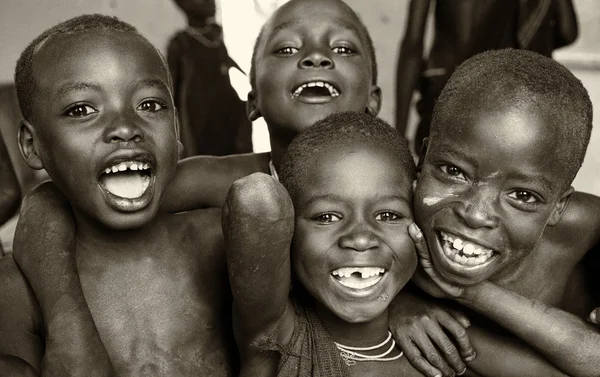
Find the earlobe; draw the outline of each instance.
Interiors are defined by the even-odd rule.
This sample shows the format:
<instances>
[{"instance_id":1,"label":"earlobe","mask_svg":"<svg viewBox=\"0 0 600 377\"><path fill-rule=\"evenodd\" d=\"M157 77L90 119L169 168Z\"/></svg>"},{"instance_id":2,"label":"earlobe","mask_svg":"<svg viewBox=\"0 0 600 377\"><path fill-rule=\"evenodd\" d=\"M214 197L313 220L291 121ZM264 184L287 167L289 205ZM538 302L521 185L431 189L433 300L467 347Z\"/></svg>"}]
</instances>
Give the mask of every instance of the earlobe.
<instances>
[{"instance_id":1,"label":"earlobe","mask_svg":"<svg viewBox=\"0 0 600 377\"><path fill-rule=\"evenodd\" d=\"M254 121L261 117L262 115L259 110L257 104L257 99L254 90L253 90L248 93L248 96L246 104L246 112L247 116L250 121Z\"/></svg>"},{"instance_id":2,"label":"earlobe","mask_svg":"<svg viewBox=\"0 0 600 377\"><path fill-rule=\"evenodd\" d=\"M37 148L35 129L33 127L27 120L23 119L19 124L18 135L18 142L21 155L29 167L36 170L43 169L43 164L39 156Z\"/></svg>"},{"instance_id":3,"label":"earlobe","mask_svg":"<svg viewBox=\"0 0 600 377\"><path fill-rule=\"evenodd\" d=\"M369 98L369 102L366 111L369 114L376 116L378 115L381 107L381 90L378 86L374 85L371 90L371 92Z\"/></svg>"},{"instance_id":4,"label":"earlobe","mask_svg":"<svg viewBox=\"0 0 600 377\"><path fill-rule=\"evenodd\" d=\"M561 197L555 205L555 207L547 223L547 226L555 226L561 220L562 216L566 209L574 191L574 187L569 187L562 195Z\"/></svg>"}]
</instances>

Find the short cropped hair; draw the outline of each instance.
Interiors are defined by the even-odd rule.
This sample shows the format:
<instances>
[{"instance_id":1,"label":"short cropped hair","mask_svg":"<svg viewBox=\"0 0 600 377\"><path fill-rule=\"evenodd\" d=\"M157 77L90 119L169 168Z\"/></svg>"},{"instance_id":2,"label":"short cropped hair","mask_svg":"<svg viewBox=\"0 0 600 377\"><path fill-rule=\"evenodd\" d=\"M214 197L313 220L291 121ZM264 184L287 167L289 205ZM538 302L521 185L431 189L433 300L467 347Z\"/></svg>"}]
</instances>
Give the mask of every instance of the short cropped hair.
<instances>
[{"instance_id":1,"label":"short cropped hair","mask_svg":"<svg viewBox=\"0 0 600 377\"><path fill-rule=\"evenodd\" d=\"M314 156L334 148L358 142L362 144L382 146L397 162L396 168L402 170L412 181L415 177L415 165L406 140L397 131L384 121L377 117L363 112L354 112L350 111L332 114L317 122L299 135L291 142L284 155L278 176L281 182L288 191L292 199L296 198L306 178L307 171L312 164Z\"/></svg>"},{"instance_id":2,"label":"short cropped hair","mask_svg":"<svg viewBox=\"0 0 600 377\"><path fill-rule=\"evenodd\" d=\"M35 77L33 70L34 57L37 52L49 38L61 35L82 33L92 31L108 30L129 33L137 36L152 46L150 42L138 32L135 27L114 17L98 14L89 14L72 18L56 25L46 30L32 41L21 54L16 64L14 80L16 87L17 97L21 112L24 118L27 119L31 118L34 97L36 89ZM160 52L157 51L166 67L166 61ZM171 80L169 75L169 86Z\"/></svg>"},{"instance_id":3,"label":"short cropped hair","mask_svg":"<svg viewBox=\"0 0 600 377\"><path fill-rule=\"evenodd\" d=\"M347 7L357 19L357 28L365 39L367 50L371 64L372 78L372 84L376 86L378 77L378 68L374 44L369 32L367 28L353 9L341 0L330 0L333 1L338 1ZM249 77L252 90L256 89L256 77L255 68L258 49L264 35L266 23L261 29L259 34L255 42L251 59L251 64ZM295 0L291 0L290 3L294 1Z\"/></svg>"},{"instance_id":4,"label":"short cropped hair","mask_svg":"<svg viewBox=\"0 0 600 377\"><path fill-rule=\"evenodd\" d=\"M442 130L445 118L450 114L461 114L472 111L472 102L484 109L494 106L528 107L532 105L540 111L551 115L558 125L559 144L555 153L557 160L564 161L565 165L567 184L571 184L583 162L591 134L593 117L592 104L587 91L581 82L565 67L552 59L531 51L511 49L486 51L467 60L457 68L444 88L437 101L434 109L430 137L432 142Z\"/></svg>"}]
</instances>

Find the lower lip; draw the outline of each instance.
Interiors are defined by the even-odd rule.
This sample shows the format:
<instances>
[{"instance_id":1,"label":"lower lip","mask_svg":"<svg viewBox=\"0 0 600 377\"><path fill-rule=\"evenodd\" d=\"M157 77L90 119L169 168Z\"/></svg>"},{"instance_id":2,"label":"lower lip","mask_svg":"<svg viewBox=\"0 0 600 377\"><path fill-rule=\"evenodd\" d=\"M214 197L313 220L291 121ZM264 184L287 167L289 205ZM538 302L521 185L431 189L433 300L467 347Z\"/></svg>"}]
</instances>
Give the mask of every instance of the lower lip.
<instances>
[{"instance_id":1,"label":"lower lip","mask_svg":"<svg viewBox=\"0 0 600 377\"><path fill-rule=\"evenodd\" d=\"M114 195L99 184L100 187L109 206L120 212L131 213L142 210L150 204L154 196L155 176L152 176L147 188L141 196L137 198L125 198Z\"/></svg>"},{"instance_id":2,"label":"lower lip","mask_svg":"<svg viewBox=\"0 0 600 377\"><path fill-rule=\"evenodd\" d=\"M376 283L368 287L361 289L357 289L348 287L342 284L334 277L330 274L330 278L335 282L336 286L340 288L345 294L354 298L359 298L363 299L372 296L378 295L380 290L379 286L381 286L382 281L386 278L387 274L387 270Z\"/></svg>"},{"instance_id":3,"label":"lower lip","mask_svg":"<svg viewBox=\"0 0 600 377\"><path fill-rule=\"evenodd\" d=\"M332 102L339 97L325 96L302 96L304 95L296 96L292 95L292 99L298 100L300 102L307 104L324 104Z\"/></svg>"}]
</instances>

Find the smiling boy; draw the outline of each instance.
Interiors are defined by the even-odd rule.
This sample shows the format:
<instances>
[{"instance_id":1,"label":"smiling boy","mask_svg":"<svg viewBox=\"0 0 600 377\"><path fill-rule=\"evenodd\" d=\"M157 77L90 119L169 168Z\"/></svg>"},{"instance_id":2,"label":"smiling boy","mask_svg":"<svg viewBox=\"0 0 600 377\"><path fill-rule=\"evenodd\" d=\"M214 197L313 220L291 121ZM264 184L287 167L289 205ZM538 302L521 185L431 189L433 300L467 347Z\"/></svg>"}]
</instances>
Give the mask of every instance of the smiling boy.
<instances>
[{"instance_id":1,"label":"smiling boy","mask_svg":"<svg viewBox=\"0 0 600 377\"><path fill-rule=\"evenodd\" d=\"M319 122L296 138L285 153L280 179L290 195L272 178L262 174L255 174L237 181L231 188L224 209L224 224L230 280L234 294L234 319L236 336L242 357L242 376L422 376L408 362L390 336L387 309L392 299L409 280L416 268L417 257L406 227L412 222L412 199L411 186L414 174L414 164L406 143L391 127L375 117L363 113L345 112L332 115Z\"/></svg>"},{"instance_id":2,"label":"smiling boy","mask_svg":"<svg viewBox=\"0 0 600 377\"><path fill-rule=\"evenodd\" d=\"M423 252L426 269L443 292L418 279L423 288L436 296L449 297L495 321L525 341L567 374L577 376L595 376L600 368L600 333L583 320L560 310L566 285L575 266L600 239L599 198L584 194L573 195L571 184L583 160L592 129L592 105L584 86L563 66L536 53L516 50L500 50L479 55L467 61L456 71L442 93L435 109L432 130L425 154L422 158L415 193L415 218L429 247L429 253ZM503 353L492 342L483 343L473 340L479 356L473 365ZM506 360L507 371L512 369L509 356ZM512 362L512 366L519 373L519 362Z\"/></svg>"},{"instance_id":3,"label":"smiling boy","mask_svg":"<svg viewBox=\"0 0 600 377\"><path fill-rule=\"evenodd\" d=\"M87 344L95 347L88 360L62 353L60 349L45 348L53 343L53 334L64 336L75 334L73 347L86 346L75 342L87 334L78 323L61 319L60 311L70 311L71 295L68 291L55 302L39 303L11 255L0 261L0 318L0 369L2 375L39 375L49 366L56 375L67 375L108 356L118 376L164 376L231 375L235 353L227 318L229 314L228 291L219 222L221 212L214 210L195 211L175 216L162 212L159 207L167 185L174 173L179 151L170 77L164 60L156 49L131 26L111 17L89 14L63 22L43 33L26 48L18 62L15 77L19 101L24 118L20 127L19 142L24 159L33 169L45 168L68 201L74 216L77 277L102 343ZM112 371L106 368L87 375L111 375ZM35 232L24 222L23 238ZM52 315L44 321L40 304Z\"/></svg>"}]
</instances>

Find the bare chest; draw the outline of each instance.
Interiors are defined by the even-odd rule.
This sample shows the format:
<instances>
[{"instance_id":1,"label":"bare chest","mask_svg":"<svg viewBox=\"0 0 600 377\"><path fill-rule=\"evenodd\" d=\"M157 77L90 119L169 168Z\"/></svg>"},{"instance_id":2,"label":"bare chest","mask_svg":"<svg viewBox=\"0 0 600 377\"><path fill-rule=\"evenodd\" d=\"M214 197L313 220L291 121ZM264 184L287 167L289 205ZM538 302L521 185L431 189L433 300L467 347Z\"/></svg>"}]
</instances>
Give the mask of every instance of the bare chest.
<instances>
[{"instance_id":1,"label":"bare chest","mask_svg":"<svg viewBox=\"0 0 600 377\"><path fill-rule=\"evenodd\" d=\"M82 271L80 276L85 296L104 344L119 376L194 376L201 375L222 376L231 375L231 358L233 354L230 319L230 301L222 279L202 273L191 261L178 261L148 258L141 258L134 260L105 265L101 268L92 268Z\"/></svg>"}]
</instances>

